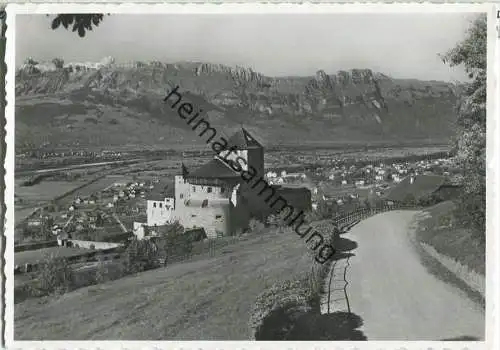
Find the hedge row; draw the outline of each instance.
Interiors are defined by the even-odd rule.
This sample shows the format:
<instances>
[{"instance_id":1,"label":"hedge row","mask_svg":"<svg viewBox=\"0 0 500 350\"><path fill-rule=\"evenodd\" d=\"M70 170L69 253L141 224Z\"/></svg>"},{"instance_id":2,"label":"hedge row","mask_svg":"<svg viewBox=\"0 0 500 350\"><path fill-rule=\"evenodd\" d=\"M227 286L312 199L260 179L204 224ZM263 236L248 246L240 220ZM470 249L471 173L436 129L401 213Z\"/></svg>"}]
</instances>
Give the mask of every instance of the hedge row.
<instances>
[{"instance_id":1,"label":"hedge row","mask_svg":"<svg viewBox=\"0 0 500 350\"><path fill-rule=\"evenodd\" d=\"M299 318L304 315L312 313L316 314L320 314L320 296L324 292L325 280L330 264L323 264L317 263L314 259L314 252L309 250L308 253L312 258L311 272L307 274L304 278L297 280L288 280L277 282L258 296L251 311L249 323L250 334L250 338L254 340L286 340L293 337L292 332ZM334 232L332 223L324 222L316 227L324 234L325 244L329 241L335 242Z\"/></svg>"}]
</instances>

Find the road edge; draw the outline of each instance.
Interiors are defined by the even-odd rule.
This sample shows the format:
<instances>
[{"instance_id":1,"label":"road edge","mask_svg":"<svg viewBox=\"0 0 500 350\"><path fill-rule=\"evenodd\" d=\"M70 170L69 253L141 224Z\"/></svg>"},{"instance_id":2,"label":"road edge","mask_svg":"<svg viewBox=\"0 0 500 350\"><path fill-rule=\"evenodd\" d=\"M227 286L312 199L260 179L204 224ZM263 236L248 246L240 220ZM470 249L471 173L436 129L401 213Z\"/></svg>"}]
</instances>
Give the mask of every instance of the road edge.
<instances>
[{"instance_id":1,"label":"road edge","mask_svg":"<svg viewBox=\"0 0 500 350\"><path fill-rule=\"evenodd\" d=\"M407 231L410 240L413 246L416 250L424 267L434 276L440 280L457 288L465 294L470 299L480 306L484 311L486 305L485 294L471 287L471 284L476 284L472 281L467 281L460 272L462 270L470 270L468 267L454 260L454 267L447 263L446 260L453 260L452 258L437 252L433 254L435 250L432 246L418 240L417 234L417 230L419 222L419 214L421 215L426 210L415 211L415 212Z\"/></svg>"}]
</instances>

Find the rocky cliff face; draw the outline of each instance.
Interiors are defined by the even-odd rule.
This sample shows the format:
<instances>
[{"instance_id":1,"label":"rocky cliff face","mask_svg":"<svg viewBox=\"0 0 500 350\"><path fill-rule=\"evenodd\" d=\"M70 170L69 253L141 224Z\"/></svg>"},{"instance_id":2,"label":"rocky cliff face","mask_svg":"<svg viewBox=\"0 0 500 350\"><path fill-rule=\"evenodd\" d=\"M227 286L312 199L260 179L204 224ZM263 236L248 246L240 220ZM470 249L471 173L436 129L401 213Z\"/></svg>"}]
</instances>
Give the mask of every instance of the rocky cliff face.
<instances>
[{"instance_id":1,"label":"rocky cliff face","mask_svg":"<svg viewBox=\"0 0 500 350\"><path fill-rule=\"evenodd\" d=\"M161 143L156 135L160 130L171 137L168 142L193 142L192 133L161 99L174 87L179 85L185 96L200 109L208 113L207 119L225 129L236 127L243 123L272 142L321 141L326 142L348 140L367 141L385 139L432 138L439 142L452 134L455 117L454 109L461 87L443 82L394 79L367 69L344 70L330 75L320 70L313 77L268 77L247 68L201 63L187 63L167 64L159 62L137 63L127 65L108 64L94 69L72 66L50 71L40 71L32 67L18 70L16 77L16 121L19 126L18 136L21 142L37 143L43 133L44 142L63 146L68 138L63 135L71 130L80 145L107 142L121 144L140 145L165 143L165 136ZM91 142L86 135L100 134L95 129L98 124L109 136L106 141L96 138ZM25 132L29 125L36 121L38 131Z\"/></svg>"}]
</instances>

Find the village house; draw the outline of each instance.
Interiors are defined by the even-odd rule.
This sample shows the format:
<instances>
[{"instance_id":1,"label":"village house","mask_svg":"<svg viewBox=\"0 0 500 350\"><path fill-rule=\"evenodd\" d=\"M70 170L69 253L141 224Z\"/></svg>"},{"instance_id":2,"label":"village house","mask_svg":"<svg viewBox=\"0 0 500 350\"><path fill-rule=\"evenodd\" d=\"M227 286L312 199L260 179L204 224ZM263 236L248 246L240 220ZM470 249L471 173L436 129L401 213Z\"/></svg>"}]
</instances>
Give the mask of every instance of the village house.
<instances>
[{"instance_id":1,"label":"village house","mask_svg":"<svg viewBox=\"0 0 500 350\"><path fill-rule=\"evenodd\" d=\"M428 198L433 195L438 196L443 200L455 199L459 192L460 186L453 183L447 178L443 176L433 175L412 175L407 177L391 190L384 198L386 201L399 202L404 202L410 198L417 201Z\"/></svg>"},{"instance_id":2,"label":"village house","mask_svg":"<svg viewBox=\"0 0 500 350\"><path fill-rule=\"evenodd\" d=\"M266 177L269 179L275 178L277 177L277 173L273 171L269 171L268 173L267 171Z\"/></svg>"}]
</instances>

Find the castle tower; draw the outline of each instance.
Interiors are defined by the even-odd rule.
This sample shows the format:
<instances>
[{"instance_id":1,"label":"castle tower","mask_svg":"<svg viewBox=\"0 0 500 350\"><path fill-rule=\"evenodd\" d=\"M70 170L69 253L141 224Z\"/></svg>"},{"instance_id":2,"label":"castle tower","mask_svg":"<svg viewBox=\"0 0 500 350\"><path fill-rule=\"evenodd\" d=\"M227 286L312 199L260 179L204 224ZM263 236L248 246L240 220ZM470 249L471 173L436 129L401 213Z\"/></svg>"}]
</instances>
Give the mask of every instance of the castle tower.
<instances>
[{"instance_id":1,"label":"castle tower","mask_svg":"<svg viewBox=\"0 0 500 350\"><path fill-rule=\"evenodd\" d=\"M250 167L256 170L257 174L255 178L264 177L264 148L246 129L242 128L228 139L228 144L227 151L221 152L220 156L238 162L241 166L243 170L247 171ZM236 160L239 157L245 159L245 162Z\"/></svg>"}]
</instances>

